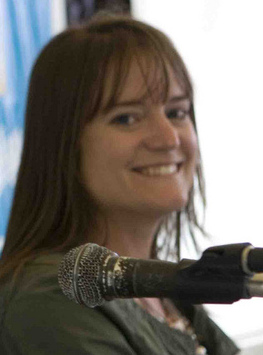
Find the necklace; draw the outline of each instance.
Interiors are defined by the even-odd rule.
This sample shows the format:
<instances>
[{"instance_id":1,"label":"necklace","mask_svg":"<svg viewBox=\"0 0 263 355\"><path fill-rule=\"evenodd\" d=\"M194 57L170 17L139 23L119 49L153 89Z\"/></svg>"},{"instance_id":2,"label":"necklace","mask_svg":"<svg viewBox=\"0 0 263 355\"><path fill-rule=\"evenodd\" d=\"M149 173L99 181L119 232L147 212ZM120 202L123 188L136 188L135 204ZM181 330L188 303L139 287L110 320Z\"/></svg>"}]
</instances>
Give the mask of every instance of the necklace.
<instances>
[{"instance_id":1,"label":"necklace","mask_svg":"<svg viewBox=\"0 0 263 355\"><path fill-rule=\"evenodd\" d=\"M206 348L199 344L197 337L191 324L189 320L184 316L179 311L172 303L169 299L162 299L140 298L135 298L134 301L160 322L165 323L170 327L181 331L190 335L195 343L196 349L196 355L206 355L207 353Z\"/></svg>"}]
</instances>

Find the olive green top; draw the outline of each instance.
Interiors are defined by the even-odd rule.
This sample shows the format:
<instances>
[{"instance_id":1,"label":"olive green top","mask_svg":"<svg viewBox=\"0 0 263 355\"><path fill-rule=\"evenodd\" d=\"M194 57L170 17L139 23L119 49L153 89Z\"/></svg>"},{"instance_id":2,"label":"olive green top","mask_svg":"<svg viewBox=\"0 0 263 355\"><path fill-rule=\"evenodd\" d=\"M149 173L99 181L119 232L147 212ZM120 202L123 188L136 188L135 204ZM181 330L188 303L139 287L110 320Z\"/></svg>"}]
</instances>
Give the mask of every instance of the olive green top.
<instances>
[{"instance_id":1,"label":"olive green top","mask_svg":"<svg viewBox=\"0 0 263 355\"><path fill-rule=\"evenodd\" d=\"M27 266L14 287L10 292L10 284L1 285L0 290L0 355L7 355L96 355L191 355L195 355L195 344L190 336L159 321L153 317L132 300L118 300L107 302L102 306L91 309L73 302L65 297L59 287L57 279L57 271L62 255L55 254L39 258ZM193 326L199 338L207 349L209 355L233 355L238 353L237 347L214 323L201 308L192 308Z\"/></svg>"}]
</instances>

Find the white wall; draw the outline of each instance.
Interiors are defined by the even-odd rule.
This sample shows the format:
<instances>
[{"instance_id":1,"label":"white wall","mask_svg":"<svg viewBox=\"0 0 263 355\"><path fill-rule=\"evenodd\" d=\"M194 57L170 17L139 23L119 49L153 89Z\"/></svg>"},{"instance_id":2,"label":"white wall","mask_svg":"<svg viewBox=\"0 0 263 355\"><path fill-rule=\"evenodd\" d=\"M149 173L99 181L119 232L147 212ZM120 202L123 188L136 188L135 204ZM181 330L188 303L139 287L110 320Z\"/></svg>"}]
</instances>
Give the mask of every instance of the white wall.
<instances>
[{"instance_id":1,"label":"white wall","mask_svg":"<svg viewBox=\"0 0 263 355\"><path fill-rule=\"evenodd\" d=\"M66 0L51 0L51 20L52 32L54 35L61 32L62 31L67 27L67 23L66 6Z\"/></svg>"},{"instance_id":2,"label":"white wall","mask_svg":"<svg viewBox=\"0 0 263 355\"><path fill-rule=\"evenodd\" d=\"M161 29L171 37L188 66L193 79L196 92L196 111L207 186L208 203L206 223L206 228L214 237L212 245L247 241L258 247L263 247L263 210L262 206L263 196L263 112L262 108L263 94L262 86L263 82L263 4L262 0L133 0L133 15ZM239 302L229 306L219 305L208 307L213 316L226 331L236 339L240 346L245 347L263 343L263 299L254 299Z\"/></svg>"}]
</instances>

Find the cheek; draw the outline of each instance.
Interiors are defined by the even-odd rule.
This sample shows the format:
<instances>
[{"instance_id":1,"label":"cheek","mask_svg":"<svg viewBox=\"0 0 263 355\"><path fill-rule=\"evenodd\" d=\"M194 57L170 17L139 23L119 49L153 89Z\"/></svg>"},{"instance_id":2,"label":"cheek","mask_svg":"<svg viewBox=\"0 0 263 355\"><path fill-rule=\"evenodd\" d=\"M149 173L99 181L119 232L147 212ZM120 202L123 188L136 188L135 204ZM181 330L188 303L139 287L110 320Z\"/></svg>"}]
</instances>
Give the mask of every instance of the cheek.
<instances>
[{"instance_id":1,"label":"cheek","mask_svg":"<svg viewBox=\"0 0 263 355\"><path fill-rule=\"evenodd\" d=\"M129 155L127 151L127 145L119 139L112 137L108 131L103 134L91 131L85 136L86 140L82 141L81 152L81 167L82 169L81 174L86 186L94 187L93 186L103 185L107 186L115 180L126 165Z\"/></svg>"},{"instance_id":2,"label":"cheek","mask_svg":"<svg viewBox=\"0 0 263 355\"><path fill-rule=\"evenodd\" d=\"M199 153L198 141L196 133L192 124L188 127L188 128L184 135L182 142L183 144L183 148L188 159L194 163L192 164L196 164L198 159Z\"/></svg>"}]
</instances>

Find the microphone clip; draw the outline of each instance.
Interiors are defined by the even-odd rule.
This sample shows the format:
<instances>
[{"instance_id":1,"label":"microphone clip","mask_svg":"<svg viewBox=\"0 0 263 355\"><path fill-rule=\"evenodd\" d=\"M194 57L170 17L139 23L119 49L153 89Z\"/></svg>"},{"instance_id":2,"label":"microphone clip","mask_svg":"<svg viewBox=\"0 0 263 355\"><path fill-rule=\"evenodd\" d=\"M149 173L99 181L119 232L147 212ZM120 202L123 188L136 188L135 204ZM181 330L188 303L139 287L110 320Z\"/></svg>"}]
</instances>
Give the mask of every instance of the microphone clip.
<instances>
[{"instance_id":1,"label":"microphone clip","mask_svg":"<svg viewBox=\"0 0 263 355\"><path fill-rule=\"evenodd\" d=\"M206 249L203 253L201 258L190 265L178 271L177 276L177 282L176 296L188 302L196 304L207 303L231 304L241 299L247 299L251 298L247 285L249 278L254 274L248 266L247 257L252 247L250 243L242 243L240 244L231 244L213 247Z\"/></svg>"}]
</instances>

